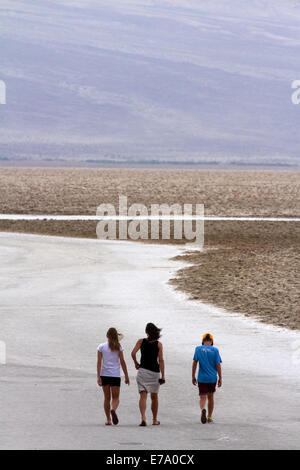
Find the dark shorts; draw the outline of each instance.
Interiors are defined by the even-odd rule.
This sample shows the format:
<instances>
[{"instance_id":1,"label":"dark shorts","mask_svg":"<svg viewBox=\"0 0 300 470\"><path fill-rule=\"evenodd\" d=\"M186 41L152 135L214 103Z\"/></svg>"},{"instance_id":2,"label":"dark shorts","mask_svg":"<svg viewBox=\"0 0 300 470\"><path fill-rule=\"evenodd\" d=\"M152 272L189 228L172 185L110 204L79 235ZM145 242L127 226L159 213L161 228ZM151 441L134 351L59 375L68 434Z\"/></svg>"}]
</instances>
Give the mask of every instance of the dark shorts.
<instances>
[{"instance_id":1,"label":"dark shorts","mask_svg":"<svg viewBox=\"0 0 300 470\"><path fill-rule=\"evenodd\" d=\"M214 393L216 390L216 382L212 383L202 383L198 382L199 394L200 395L205 395L210 393Z\"/></svg>"},{"instance_id":2,"label":"dark shorts","mask_svg":"<svg viewBox=\"0 0 300 470\"><path fill-rule=\"evenodd\" d=\"M102 386L106 386L107 385L120 387L121 383L121 381L120 377L113 377L105 376L101 376Z\"/></svg>"}]
</instances>

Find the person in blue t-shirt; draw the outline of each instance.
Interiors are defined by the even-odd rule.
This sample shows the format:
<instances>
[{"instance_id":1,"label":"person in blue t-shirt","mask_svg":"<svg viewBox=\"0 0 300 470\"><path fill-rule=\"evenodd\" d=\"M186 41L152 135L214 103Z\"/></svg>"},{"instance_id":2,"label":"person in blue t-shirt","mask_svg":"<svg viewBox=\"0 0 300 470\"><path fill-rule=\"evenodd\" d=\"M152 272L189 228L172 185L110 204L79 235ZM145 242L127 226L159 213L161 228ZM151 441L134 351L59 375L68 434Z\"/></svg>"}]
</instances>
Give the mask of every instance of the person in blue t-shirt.
<instances>
[{"instance_id":1,"label":"person in blue t-shirt","mask_svg":"<svg viewBox=\"0 0 300 470\"><path fill-rule=\"evenodd\" d=\"M216 389L216 384L218 380L218 387L222 387L222 374L221 365L222 361L218 349L213 346L213 336L209 333L203 334L202 342L202 346L196 347L193 360L192 371L192 382L195 386L198 383L200 399L201 421L203 424L207 422L211 423L214 406L214 393ZM208 399L208 414L206 417L206 399ZM199 362L198 380L196 378L196 370Z\"/></svg>"}]
</instances>

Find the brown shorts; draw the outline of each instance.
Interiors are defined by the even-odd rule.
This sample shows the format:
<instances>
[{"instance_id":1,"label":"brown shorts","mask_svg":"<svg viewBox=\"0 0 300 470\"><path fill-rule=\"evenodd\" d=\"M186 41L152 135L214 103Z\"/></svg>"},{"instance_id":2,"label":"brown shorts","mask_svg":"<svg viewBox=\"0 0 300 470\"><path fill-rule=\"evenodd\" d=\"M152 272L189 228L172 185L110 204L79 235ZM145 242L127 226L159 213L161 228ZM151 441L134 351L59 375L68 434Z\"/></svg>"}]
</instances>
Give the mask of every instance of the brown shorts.
<instances>
[{"instance_id":1,"label":"brown shorts","mask_svg":"<svg viewBox=\"0 0 300 470\"><path fill-rule=\"evenodd\" d=\"M216 390L216 382L212 383L202 383L198 382L199 394L200 395L206 395L210 393L214 393Z\"/></svg>"}]
</instances>

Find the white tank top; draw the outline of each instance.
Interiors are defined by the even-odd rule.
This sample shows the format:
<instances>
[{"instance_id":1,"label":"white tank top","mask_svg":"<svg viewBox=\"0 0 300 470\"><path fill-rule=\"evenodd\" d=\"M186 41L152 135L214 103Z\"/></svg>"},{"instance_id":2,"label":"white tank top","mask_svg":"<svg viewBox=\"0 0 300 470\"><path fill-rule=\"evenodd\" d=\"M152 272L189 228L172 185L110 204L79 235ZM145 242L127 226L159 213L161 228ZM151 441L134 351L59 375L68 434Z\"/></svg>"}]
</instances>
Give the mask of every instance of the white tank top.
<instances>
[{"instance_id":1,"label":"white tank top","mask_svg":"<svg viewBox=\"0 0 300 470\"><path fill-rule=\"evenodd\" d=\"M107 342L100 344L97 349L102 353L102 360L100 376L116 377L120 377L120 360L118 351L113 351L109 348L108 341ZM123 351L122 345L119 351Z\"/></svg>"}]
</instances>

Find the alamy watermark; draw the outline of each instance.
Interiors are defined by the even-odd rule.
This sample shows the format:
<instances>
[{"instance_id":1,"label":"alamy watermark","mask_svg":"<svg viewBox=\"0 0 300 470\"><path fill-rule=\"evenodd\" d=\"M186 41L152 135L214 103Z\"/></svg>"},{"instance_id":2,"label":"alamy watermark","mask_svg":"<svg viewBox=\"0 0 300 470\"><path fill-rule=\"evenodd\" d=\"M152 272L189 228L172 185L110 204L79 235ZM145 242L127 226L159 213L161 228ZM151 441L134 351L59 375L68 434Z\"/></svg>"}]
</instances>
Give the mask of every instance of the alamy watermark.
<instances>
[{"instance_id":1,"label":"alamy watermark","mask_svg":"<svg viewBox=\"0 0 300 470\"><path fill-rule=\"evenodd\" d=\"M292 93L291 98L293 104L298 105L300 104L300 80L294 80L291 86L295 91Z\"/></svg>"},{"instance_id":2,"label":"alamy watermark","mask_svg":"<svg viewBox=\"0 0 300 470\"><path fill-rule=\"evenodd\" d=\"M0 341L0 365L5 365L6 363L6 343L4 341Z\"/></svg>"},{"instance_id":3,"label":"alamy watermark","mask_svg":"<svg viewBox=\"0 0 300 470\"><path fill-rule=\"evenodd\" d=\"M3 104L3 105L6 104L6 85L4 81L2 80L0 80L0 105Z\"/></svg>"},{"instance_id":4,"label":"alamy watermark","mask_svg":"<svg viewBox=\"0 0 300 470\"><path fill-rule=\"evenodd\" d=\"M165 203L159 204L150 204L150 214L147 207L143 204L135 203L128 207L127 196L119 196L119 205L118 212L113 204L101 204L97 209L97 216L101 219L97 225L96 231L98 239L143 240L169 240L173 238L175 240L180 240L184 239L196 243L202 247L204 242L204 204L179 204L175 203L171 205Z\"/></svg>"},{"instance_id":5,"label":"alamy watermark","mask_svg":"<svg viewBox=\"0 0 300 470\"><path fill-rule=\"evenodd\" d=\"M300 340L297 340L291 343L291 347L293 351L292 356L292 363L295 365L300 365Z\"/></svg>"}]
</instances>

